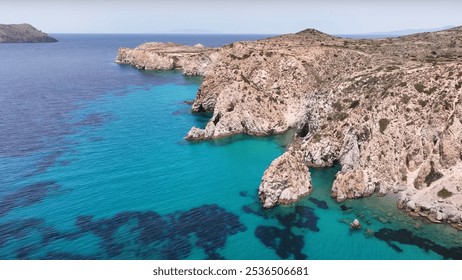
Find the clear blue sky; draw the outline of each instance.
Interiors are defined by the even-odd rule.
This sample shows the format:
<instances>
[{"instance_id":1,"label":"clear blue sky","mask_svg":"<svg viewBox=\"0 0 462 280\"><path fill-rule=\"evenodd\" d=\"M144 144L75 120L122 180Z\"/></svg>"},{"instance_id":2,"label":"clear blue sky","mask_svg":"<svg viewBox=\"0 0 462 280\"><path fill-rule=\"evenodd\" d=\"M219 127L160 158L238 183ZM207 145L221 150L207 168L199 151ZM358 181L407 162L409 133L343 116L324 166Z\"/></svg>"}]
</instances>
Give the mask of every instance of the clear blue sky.
<instances>
[{"instance_id":1,"label":"clear blue sky","mask_svg":"<svg viewBox=\"0 0 462 280\"><path fill-rule=\"evenodd\" d=\"M29 23L48 33L252 33L273 34L292 33L308 28L315 28L330 34L355 34L410 29L430 28L462 25L462 0L452 0L431 1L427 0L390 0L386 1L368 0L322 0L288 0L284 1L268 0L155 0L41 0L0 0L0 23Z\"/></svg>"}]
</instances>

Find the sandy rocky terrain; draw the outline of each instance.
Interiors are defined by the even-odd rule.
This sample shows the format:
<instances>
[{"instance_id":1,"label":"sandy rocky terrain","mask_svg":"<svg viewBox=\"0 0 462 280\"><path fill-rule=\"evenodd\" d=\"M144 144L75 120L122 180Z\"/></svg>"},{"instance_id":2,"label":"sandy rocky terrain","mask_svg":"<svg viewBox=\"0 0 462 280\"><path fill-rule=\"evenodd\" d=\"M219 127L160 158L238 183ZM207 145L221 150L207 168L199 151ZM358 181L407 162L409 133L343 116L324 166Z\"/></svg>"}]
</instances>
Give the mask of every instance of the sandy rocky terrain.
<instances>
[{"instance_id":1,"label":"sandy rocky terrain","mask_svg":"<svg viewBox=\"0 0 462 280\"><path fill-rule=\"evenodd\" d=\"M192 107L193 112L214 112L205 129L192 127L185 137L191 140L213 139L238 134L265 136L284 133L290 130L296 131L293 141L284 154L273 161L264 174L259 189L259 196L264 207L292 203L309 194L312 189L309 168L331 166L338 163L342 166L332 187L332 195L337 201L393 192L399 194L398 207L412 215L423 216L436 223L448 223L462 230L462 26L440 32L424 33L390 39L358 40L337 38L309 28L301 32L250 42L238 42L219 48L207 48L200 45L192 47L173 44L147 43L134 49L120 48L116 62L133 65L141 69L167 69L182 68L185 75L203 75L204 79Z\"/></svg>"}]
</instances>

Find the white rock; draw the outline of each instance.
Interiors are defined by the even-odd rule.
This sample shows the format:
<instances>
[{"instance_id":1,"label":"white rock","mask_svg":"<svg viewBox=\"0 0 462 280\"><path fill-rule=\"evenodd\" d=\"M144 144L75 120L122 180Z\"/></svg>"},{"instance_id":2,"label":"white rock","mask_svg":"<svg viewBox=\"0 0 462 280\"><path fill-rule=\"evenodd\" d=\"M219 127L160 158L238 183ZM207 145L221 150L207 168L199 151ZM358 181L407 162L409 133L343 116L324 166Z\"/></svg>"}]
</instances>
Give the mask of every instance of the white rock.
<instances>
[{"instance_id":1,"label":"white rock","mask_svg":"<svg viewBox=\"0 0 462 280\"><path fill-rule=\"evenodd\" d=\"M411 200L406 203L406 207L411 210L415 210L416 209L416 205L414 201L412 200Z\"/></svg>"}]
</instances>

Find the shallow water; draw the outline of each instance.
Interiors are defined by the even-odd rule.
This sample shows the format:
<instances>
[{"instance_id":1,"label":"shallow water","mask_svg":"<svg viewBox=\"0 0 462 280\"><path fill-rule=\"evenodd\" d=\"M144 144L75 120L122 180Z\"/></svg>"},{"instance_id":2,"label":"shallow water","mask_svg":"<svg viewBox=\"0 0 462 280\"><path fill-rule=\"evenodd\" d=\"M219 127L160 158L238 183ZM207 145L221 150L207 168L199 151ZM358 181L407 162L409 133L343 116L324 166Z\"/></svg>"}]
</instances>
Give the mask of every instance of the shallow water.
<instances>
[{"instance_id":1,"label":"shallow water","mask_svg":"<svg viewBox=\"0 0 462 280\"><path fill-rule=\"evenodd\" d=\"M461 258L462 237L458 232L448 226L428 224L407 216L398 210L392 197L375 197L338 204L329 197L330 189L338 167L311 170L314 188L312 195L293 206L283 206L263 211L257 198L257 189L263 173L272 160L283 153L288 136L256 137L239 136L213 141L192 143L182 140L191 126L205 126L208 116L190 114L190 106L183 102L193 98L202 79L183 77L179 71L159 72L146 72L113 63L118 46L134 46L145 41L174 41L191 44L218 45L240 39L255 39L259 37L219 36L188 36L158 37L151 35L57 35L60 44L0 45L0 56L5 63L0 64L0 187L0 259L305 259L428 259ZM364 224L361 231L350 231L348 224L356 217Z\"/></svg>"}]
</instances>

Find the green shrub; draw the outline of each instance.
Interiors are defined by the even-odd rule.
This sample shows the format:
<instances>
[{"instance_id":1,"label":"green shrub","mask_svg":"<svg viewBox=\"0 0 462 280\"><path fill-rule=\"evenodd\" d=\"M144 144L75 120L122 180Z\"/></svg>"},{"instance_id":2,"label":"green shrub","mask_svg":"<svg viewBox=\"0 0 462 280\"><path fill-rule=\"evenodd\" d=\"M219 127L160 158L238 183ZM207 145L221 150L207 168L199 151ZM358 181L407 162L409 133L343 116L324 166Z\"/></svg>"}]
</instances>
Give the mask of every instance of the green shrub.
<instances>
[{"instance_id":1,"label":"green shrub","mask_svg":"<svg viewBox=\"0 0 462 280\"><path fill-rule=\"evenodd\" d=\"M419 99L418 102L418 103L421 107L425 107L427 105L428 101L427 100L423 100Z\"/></svg>"},{"instance_id":2,"label":"green shrub","mask_svg":"<svg viewBox=\"0 0 462 280\"><path fill-rule=\"evenodd\" d=\"M462 81L459 81L455 86L456 89L460 89L462 86Z\"/></svg>"},{"instance_id":3,"label":"green shrub","mask_svg":"<svg viewBox=\"0 0 462 280\"><path fill-rule=\"evenodd\" d=\"M425 88L425 87L424 85L420 83L416 83L414 86L416 90L420 93L424 92Z\"/></svg>"},{"instance_id":4,"label":"green shrub","mask_svg":"<svg viewBox=\"0 0 462 280\"><path fill-rule=\"evenodd\" d=\"M437 89L437 87L433 87L426 91L427 94L431 94L435 92Z\"/></svg>"},{"instance_id":5,"label":"green shrub","mask_svg":"<svg viewBox=\"0 0 462 280\"><path fill-rule=\"evenodd\" d=\"M351 108L355 108L359 106L360 105L360 101L359 100L355 100L351 102L350 107Z\"/></svg>"},{"instance_id":6,"label":"green shrub","mask_svg":"<svg viewBox=\"0 0 462 280\"><path fill-rule=\"evenodd\" d=\"M406 94L404 94L401 99L401 100L404 104L408 104L411 98Z\"/></svg>"},{"instance_id":7,"label":"green shrub","mask_svg":"<svg viewBox=\"0 0 462 280\"><path fill-rule=\"evenodd\" d=\"M442 198L445 199L451 197L453 193L448 190L447 189L443 187L440 191L438 191L437 195Z\"/></svg>"},{"instance_id":8,"label":"green shrub","mask_svg":"<svg viewBox=\"0 0 462 280\"><path fill-rule=\"evenodd\" d=\"M341 121L345 120L349 115L347 114L349 113L343 112L338 112L334 114L333 119Z\"/></svg>"},{"instance_id":9,"label":"green shrub","mask_svg":"<svg viewBox=\"0 0 462 280\"><path fill-rule=\"evenodd\" d=\"M340 102L336 102L332 104L332 107L338 112L342 110L343 108L342 104Z\"/></svg>"},{"instance_id":10,"label":"green shrub","mask_svg":"<svg viewBox=\"0 0 462 280\"><path fill-rule=\"evenodd\" d=\"M319 142L322 138L322 135L318 133L317 133L313 135L312 138L312 142L315 143Z\"/></svg>"},{"instance_id":11,"label":"green shrub","mask_svg":"<svg viewBox=\"0 0 462 280\"><path fill-rule=\"evenodd\" d=\"M443 176L443 174L442 174L436 170L435 170L434 166L434 162L432 161L430 162L431 168L430 172L425 178L425 182L428 188L433 182L434 182L442 178Z\"/></svg>"},{"instance_id":12,"label":"green shrub","mask_svg":"<svg viewBox=\"0 0 462 280\"><path fill-rule=\"evenodd\" d=\"M379 122L379 124L380 131L383 135L383 133L386 129L388 125L391 122L388 119L384 118L385 119L380 119Z\"/></svg>"}]
</instances>

